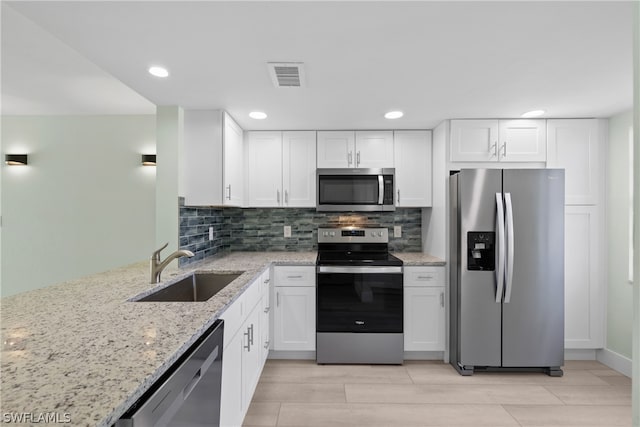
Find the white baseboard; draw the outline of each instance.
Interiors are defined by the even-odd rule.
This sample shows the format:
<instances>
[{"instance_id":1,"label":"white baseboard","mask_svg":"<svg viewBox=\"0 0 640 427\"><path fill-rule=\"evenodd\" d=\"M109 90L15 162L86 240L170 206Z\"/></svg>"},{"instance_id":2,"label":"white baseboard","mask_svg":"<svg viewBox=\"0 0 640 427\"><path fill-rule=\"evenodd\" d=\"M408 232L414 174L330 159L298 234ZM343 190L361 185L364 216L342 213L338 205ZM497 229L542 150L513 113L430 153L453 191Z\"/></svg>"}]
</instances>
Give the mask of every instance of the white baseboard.
<instances>
[{"instance_id":1,"label":"white baseboard","mask_svg":"<svg viewBox=\"0 0 640 427\"><path fill-rule=\"evenodd\" d=\"M316 351L280 351L270 350L268 357L268 359L298 360L316 360Z\"/></svg>"},{"instance_id":2,"label":"white baseboard","mask_svg":"<svg viewBox=\"0 0 640 427\"><path fill-rule=\"evenodd\" d=\"M596 349L564 349L564 360L596 360Z\"/></svg>"},{"instance_id":3,"label":"white baseboard","mask_svg":"<svg viewBox=\"0 0 640 427\"><path fill-rule=\"evenodd\" d=\"M632 360L624 356L605 348L603 349L597 350L596 356L596 360L619 372L628 377L631 378L632 374Z\"/></svg>"},{"instance_id":4,"label":"white baseboard","mask_svg":"<svg viewBox=\"0 0 640 427\"><path fill-rule=\"evenodd\" d=\"M404 351L404 360L437 360L444 361L444 352L440 351Z\"/></svg>"}]
</instances>

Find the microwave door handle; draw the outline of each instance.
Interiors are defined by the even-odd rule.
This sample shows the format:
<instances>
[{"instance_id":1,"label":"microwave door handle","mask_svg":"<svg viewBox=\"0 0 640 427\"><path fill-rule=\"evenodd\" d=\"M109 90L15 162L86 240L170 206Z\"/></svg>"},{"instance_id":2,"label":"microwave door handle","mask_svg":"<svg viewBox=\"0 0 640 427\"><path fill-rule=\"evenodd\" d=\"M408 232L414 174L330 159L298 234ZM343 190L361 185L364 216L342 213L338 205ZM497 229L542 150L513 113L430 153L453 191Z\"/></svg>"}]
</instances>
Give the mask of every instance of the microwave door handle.
<instances>
[{"instance_id":1,"label":"microwave door handle","mask_svg":"<svg viewBox=\"0 0 640 427\"><path fill-rule=\"evenodd\" d=\"M381 205L383 204L384 198L384 182L383 175L378 175L378 181L379 191L378 204Z\"/></svg>"}]
</instances>

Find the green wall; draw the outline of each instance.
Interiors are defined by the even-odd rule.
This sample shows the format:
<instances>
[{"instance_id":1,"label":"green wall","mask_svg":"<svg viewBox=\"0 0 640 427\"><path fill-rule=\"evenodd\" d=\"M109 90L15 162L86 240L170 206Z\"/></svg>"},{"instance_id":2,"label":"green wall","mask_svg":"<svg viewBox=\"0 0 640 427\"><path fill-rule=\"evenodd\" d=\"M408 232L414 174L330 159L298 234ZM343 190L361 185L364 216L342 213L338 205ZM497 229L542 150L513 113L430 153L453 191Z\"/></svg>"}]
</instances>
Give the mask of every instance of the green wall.
<instances>
[{"instance_id":1,"label":"green wall","mask_svg":"<svg viewBox=\"0 0 640 427\"><path fill-rule=\"evenodd\" d=\"M2 153L27 153L30 157L28 166L7 166L2 162L2 224L1 295L5 296L43 287L147 259L152 252L155 242L155 168L141 166L141 153L155 153L155 115L115 116L2 116Z\"/></svg>"},{"instance_id":2,"label":"green wall","mask_svg":"<svg viewBox=\"0 0 640 427\"><path fill-rule=\"evenodd\" d=\"M608 260L607 335L607 348L621 355L631 359L632 351L633 286L629 281L630 260L629 255L629 237L632 232L629 227L630 205L629 197L631 168L629 146L629 139L633 121L633 111L629 111L610 118L609 125L608 169L607 184L607 212Z\"/></svg>"}]
</instances>

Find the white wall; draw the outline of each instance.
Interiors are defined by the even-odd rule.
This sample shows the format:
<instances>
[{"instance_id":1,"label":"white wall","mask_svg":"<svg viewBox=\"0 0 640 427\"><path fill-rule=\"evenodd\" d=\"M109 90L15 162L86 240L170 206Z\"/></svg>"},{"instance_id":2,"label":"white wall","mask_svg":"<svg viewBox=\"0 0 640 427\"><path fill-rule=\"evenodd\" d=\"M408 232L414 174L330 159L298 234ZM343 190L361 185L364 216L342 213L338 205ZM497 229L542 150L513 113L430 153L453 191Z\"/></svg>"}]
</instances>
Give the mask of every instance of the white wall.
<instances>
[{"instance_id":1,"label":"white wall","mask_svg":"<svg viewBox=\"0 0 640 427\"><path fill-rule=\"evenodd\" d=\"M609 118L609 130L607 192L606 214L608 247L607 254L608 287L607 298L607 348L612 351L631 360L632 354L633 287L629 280L630 255L629 244L629 237L633 231L629 228L630 205L629 196L631 168L629 150L629 137L633 121L633 110Z\"/></svg>"},{"instance_id":2,"label":"white wall","mask_svg":"<svg viewBox=\"0 0 640 427\"><path fill-rule=\"evenodd\" d=\"M7 166L2 161L2 268L1 295L5 296L50 285L146 259L153 251L155 236L155 168L141 166L141 153L155 153L155 116L3 116L2 121L2 153L28 153L29 166Z\"/></svg>"}]
</instances>

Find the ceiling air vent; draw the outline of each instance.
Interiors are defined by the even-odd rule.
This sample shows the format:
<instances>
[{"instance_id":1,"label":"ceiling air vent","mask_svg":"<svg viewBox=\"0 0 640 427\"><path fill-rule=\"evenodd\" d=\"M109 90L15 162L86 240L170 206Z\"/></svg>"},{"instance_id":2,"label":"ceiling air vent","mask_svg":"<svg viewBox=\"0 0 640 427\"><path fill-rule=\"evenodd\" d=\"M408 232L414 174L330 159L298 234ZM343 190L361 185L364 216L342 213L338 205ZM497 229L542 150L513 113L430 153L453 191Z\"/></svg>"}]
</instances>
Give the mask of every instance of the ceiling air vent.
<instances>
[{"instance_id":1,"label":"ceiling air vent","mask_svg":"<svg viewBox=\"0 0 640 427\"><path fill-rule=\"evenodd\" d=\"M275 87L282 88L292 88L304 86L304 74L303 63L299 62L282 62L278 63L274 62L269 62L268 65L270 75Z\"/></svg>"}]
</instances>

